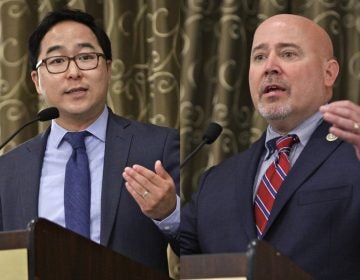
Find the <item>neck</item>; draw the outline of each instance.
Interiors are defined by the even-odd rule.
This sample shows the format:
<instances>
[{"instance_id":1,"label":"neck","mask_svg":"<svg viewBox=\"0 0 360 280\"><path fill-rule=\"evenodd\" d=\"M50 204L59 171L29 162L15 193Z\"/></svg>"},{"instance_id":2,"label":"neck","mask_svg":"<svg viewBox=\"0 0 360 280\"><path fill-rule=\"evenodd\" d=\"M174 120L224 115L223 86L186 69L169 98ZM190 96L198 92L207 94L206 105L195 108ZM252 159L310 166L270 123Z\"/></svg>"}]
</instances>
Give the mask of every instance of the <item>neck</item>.
<instances>
[{"instance_id":1,"label":"neck","mask_svg":"<svg viewBox=\"0 0 360 280\"><path fill-rule=\"evenodd\" d=\"M268 121L269 125L271 126L273 130L281 135L285 135L289 134L289 132L296 128L300 123L297 123L287 122L284 120L270 120L272 121Z\"/></svg>"},{"instance_id":2,"label":"neck","mask_svg":"<svg viewBox=\"0 0 360 280\"><path fill-rule=\"evenodd\" d=\"M82 131L86 129L93 123L98 119L101 114L101 111L100 113L95 115L91 117L86 118L79 115L77 116L68 116L70 117L64 116L64 115L55 120L58 125L62 127L68 131L73 132Z\"/></svg>"}]
</instances>

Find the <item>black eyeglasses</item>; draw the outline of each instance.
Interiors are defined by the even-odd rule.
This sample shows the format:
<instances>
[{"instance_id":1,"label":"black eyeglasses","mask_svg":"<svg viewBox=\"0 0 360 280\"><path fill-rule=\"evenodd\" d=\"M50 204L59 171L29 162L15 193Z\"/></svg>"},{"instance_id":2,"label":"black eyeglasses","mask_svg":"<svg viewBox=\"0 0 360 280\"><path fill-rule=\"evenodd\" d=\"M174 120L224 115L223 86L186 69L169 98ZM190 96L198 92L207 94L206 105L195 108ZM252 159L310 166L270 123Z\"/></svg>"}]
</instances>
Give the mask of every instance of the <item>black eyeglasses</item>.
<instances>
[{"instance_id":1,"label":"black eyeglasses","mask_svg":"<svg viewBox=\"0 0 360 280\"><path fill-rule=\"evenodd\" d=\"M80 70L91 70L97 68L99 61L99 57L103 57L105 60L105 55L102 53L91 52L89 53L81 53L76 55L72 57L64 56L56 56L48 57L39 61L36 65L36 70L42 65L44 64L49 73L55 74L67 72L68 68L72 59Z\"/></svg>"}]
</instances>

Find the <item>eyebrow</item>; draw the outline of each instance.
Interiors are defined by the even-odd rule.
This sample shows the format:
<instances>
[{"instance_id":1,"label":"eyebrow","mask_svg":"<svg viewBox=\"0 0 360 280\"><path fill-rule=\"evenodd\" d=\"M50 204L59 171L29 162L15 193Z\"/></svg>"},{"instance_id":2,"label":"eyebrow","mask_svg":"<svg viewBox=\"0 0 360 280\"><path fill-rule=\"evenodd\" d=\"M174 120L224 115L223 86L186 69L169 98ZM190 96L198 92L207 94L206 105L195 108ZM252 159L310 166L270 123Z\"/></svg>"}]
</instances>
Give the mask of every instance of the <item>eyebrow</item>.
<instances>
[{"instance_id":1,"label":"eyebrow","mask_svg":"<svg viewBox=\"0 0 360 280\"><path fill-rule=\"evenodd\" d=\"M276 44L276 48L279 49L277 48L283 49L281 48L291 47L296 49L300 51L301 51L301 47L298 45L293 43L289 43L283 42L285 43L280 43ZM259 44L259 45L254 47L251 51L252 53L258 50L268 49L268 44L262 43L264 44Z\"/></svg>"},{"instance_id":2,"label":"eyebrow","mask_svg":"<svg viewBox=\"0 0 360 280\"><path fill-rule=\"evenodd\" d=\"M49 47L46 52L46 56L47 55L52 52L58 50L64 49L64 46L60 45L56 45ZM79 49L87 48L91 48L89 49L95 50L95 47L90 43L81 43L77 44L77 46Z\"/></svg>"}]
</instances>

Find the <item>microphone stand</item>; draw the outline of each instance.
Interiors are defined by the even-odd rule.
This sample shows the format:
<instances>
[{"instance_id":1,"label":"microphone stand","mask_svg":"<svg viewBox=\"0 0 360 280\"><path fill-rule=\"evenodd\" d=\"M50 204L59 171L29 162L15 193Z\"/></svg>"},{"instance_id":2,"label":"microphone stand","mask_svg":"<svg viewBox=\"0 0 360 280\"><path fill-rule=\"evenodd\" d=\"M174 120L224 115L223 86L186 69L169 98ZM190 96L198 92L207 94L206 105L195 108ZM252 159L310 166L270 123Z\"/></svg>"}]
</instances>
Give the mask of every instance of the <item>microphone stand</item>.
<instances>
[{"instance_id":1,"label":"microphone stand","mask_svg":"<svg viewBox=\"0 0 360 280\"><path fill-rule=\"evenodd\" d=\"M204 141L203 141L188 155L180 165L180 169L182 169L182 168L193 156L195 154L207 143Z\"/></svg>"},{"instance_id":2,"label":"microphone stand","mask_svg":"<svg viewBox=\"0 0 360 280\"><path fill-rule=\"evenodd\" d=\"M204 135L203 134L203 139L201 143L190 153L180 165L180 170L205 144L212 144L218 137L221 133L223 128L218 124L216 123L210 123Z\"/></svg>"},{"instance_id":3,"label":"microphone stand","mask_svg":"<svg viewBox=\"0 0 360 280\"><path fill-rule=\"evenodd\" d=\"M60 117L59 116L59 112L57 108L55 107L51 107L44 109L38 113L37 117L34 119L26 123L19 128L3 142L0 146L0 150L13 138L24 128L29 125L38 121L42 121L40 122L46 121Z\"/></svg>"},{"instance_id":4,"label":"microphone stand","mask_svg":"<svg viewBox=\"0 0 360 280\"><path fill-rule=\"evenodd\" d=\"M38 121L39 119L40 118L35 118L37 119L34 119L26 123L19 128L4 141L0 146L0 150L7 144L9 144L7 143L11 141L9 140L13 140L11 139L17 135L15 134L17 134L24 128L29 125Z\"/></svg>"}]
</instances>

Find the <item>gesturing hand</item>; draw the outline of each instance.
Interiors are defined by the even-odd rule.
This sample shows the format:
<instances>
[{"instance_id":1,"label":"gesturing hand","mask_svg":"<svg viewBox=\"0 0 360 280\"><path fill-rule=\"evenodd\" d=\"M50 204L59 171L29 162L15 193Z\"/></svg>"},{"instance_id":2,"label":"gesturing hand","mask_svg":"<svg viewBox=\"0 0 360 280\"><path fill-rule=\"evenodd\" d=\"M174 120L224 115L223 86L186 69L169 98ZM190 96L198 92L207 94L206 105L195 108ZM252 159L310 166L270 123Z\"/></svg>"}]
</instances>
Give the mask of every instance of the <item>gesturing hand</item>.
<instances>
[{"instance_id":1,"label":"gesturing hand","mask_svg":"<svg viewBox=\"0 0 360 280\"><path fill-rule=\"evenodd\" d=\"M137 203L145 215L153 219L162 220L172 213L176 207L176 190L174 181L164 168L159 160L155 162L154 172L140 165L134 165L131 167L126 167L123 173L123 177L126 181L125 186Z\"/></svg>"},{"instance_id":2,"label":"gesturing hand","mask_svg":"<svg viewBox=\"0 0 360 280\"><path fill-rule=\"evenodd\" d=\"M320 107L320 112L322 112L325 120L333 124L331 128L330 127L330 132L342 139L350 143L354 146L358 159L360 160L360 106L350 101L337 101Z\"/></svg>"}]
</instances>

